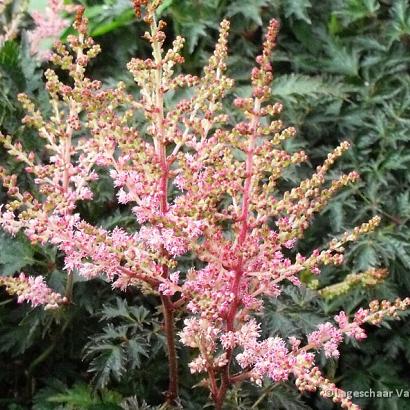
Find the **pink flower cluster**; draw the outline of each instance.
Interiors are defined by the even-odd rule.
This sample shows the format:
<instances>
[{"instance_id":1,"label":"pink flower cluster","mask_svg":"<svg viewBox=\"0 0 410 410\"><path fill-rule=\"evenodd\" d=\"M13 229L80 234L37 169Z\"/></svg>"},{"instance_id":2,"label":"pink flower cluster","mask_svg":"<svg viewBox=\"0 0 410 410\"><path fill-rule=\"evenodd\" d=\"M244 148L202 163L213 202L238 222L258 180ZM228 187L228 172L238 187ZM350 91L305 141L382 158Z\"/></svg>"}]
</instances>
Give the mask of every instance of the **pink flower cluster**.
<instances>
[{"instance_id":1,"label":"pink flower cluster","mask_svg":"<svg viewBox=\"0 0 410 410\"><path fill-rule=\"evenodd\" d=\"M341 331L331 324L332 323L327 322L323 324L320 324L317 331L315 331L308 335L308 343L314 348L318 348L323 347L326 357L339 357L338 347L342 340L342 335Z\"/></svg>"},{"instance_id":2,"label":"pink flower cluster","mask_svg":"<svg viewBox=\"0 0 410 410\"><path fill-rule=\"evenodd\" d=\"M43 276L27 276L21 272L18 278L2 277L0 279L0 285L4 285L9 293L17 295L17 303L29 302L34 307L42 305L46 309L53 309L57 308L61 305L67 303L67 298L64 297L50 289L45 282Z\"/></svg>"},{"instance_id":3,"label":"pink flower cluster","mask_svg":"<svg viewBox=\"0 0 410 410\"><path fill-rule=\"evenodd\" d=\"M44 45L48 41L54 42L68 26L68 22L60 16L66 9L62 0L48 0L48 4L43 12L33 11L31 15L35 24L35 28L31 31L29 31L28 36L30 44L30 50L32 55L37 55L42 60L50 59L51 53L50 48Z\"/></svg>"}]
</instances>

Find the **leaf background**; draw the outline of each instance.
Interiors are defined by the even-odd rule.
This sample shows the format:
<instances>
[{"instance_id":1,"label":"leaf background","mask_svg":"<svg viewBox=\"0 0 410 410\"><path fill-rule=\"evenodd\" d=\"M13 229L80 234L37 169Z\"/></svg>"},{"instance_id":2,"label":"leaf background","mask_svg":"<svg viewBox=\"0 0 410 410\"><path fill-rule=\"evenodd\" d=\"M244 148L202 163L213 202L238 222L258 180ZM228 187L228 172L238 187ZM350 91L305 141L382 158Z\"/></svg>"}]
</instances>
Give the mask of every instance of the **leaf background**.
<instances>
[{"instance_id":1,"label":"leaf background","mask_svg":"<svg viewBox=\"0 0 410 410\"><path fill-rule=\"evenodd\" d=\"M263 320L264 334L303 334L340 309L350 312L377 297L393 298L410 295L410 143L410 7L407 0L325 0L318 2L306 0L165 0L160 11L168 23L169 38L179 34L187 36L185 69L191 73L198 73L212 50L219 21L228 16L231 22L229 71L237 81L238 93L246 93L246 81L261 40L264 27L271 16L281 19L281 29L275 59L274 96L285 103L284 121L297 127L299 136L295 144L309 152L311 167L316 166L337 143L347 137L354 147L339 163L333 175L355 169L361 174L362 182L337 195L317 219L299 246L301 252L307 252L347 229L378 213L383 219L382 225L375 235L361 239L349 249L345 266L339 270L324 269L319 286L341 281L345 275L374 266L387 266L391 274L377 289L357 289L332 301L321 300L313 289L287 290L279 301L268 301ZM132 290L124 294L113 294L109 286L98 280L75 284L75 308L56 315L17 305L0 290L0 364L0 409L38 409L113 408L123 401L123 409L152 408L142 403L159 404L166 386L165 352L161 343L155 297ZM410 385L410 329L408 320L369 330L369 338L360 345L345 344L339 362L324 364L325 371L347 389L388 389ZM134 55L147 55L147 47L141 39L144 28L135 22L128 1L87 1L85 3L92 30L104 49L89 74L110 84L123 79L132 91L132 81L125 71L126 62ZM42 82L43 66L29 57L24 29L29 29L32 23L27 15L20 38L0 49L0 128L41 152L41 147L27 129L20 128L21 110L15 98L17 92L25 91L37 100L44 111L48 110ZM33 274L44 274L57 289L64 281L60 256L47 249L31 248L21 237L13 238L0 234L0 275L12 275L23 269ZM101 183L96 190L101 201L90 207L81 208L82 214L103 226L111 227L117 224L134 229L127 209L112 210L113 191L109 184ZM330 409L332 404L315 396L301 396L286 385L267 393L256 408L296 408ZM197 381L185 370L192 353L181 350L181 398L184 409L206 407L207 397L205 391L190 388ZM265 392L246 384L241 391L233 391L226 408L250 408ZM409 409L408 401L396 397L391 399L371 399L360 401L365 409ZM136 306L142 306L148 313L141 326L126 318ZM124 331L140 343L136 349L120 343L118 336L124 337ZM296 183L309 169L287 175L286 184ZM0 152L0 164L18 171L18 166ZM44 10L45 0L30 1L30 10ZM101 359L110 348L117 353L111 362ZM156 352L147 357L141 352L148 346ZM104 383L98 385L98 375L105 374ZM32 183L22 176L22 182L28 186ZM0 192L0 202L6 197Z\"/></svg>"}]
</instances>

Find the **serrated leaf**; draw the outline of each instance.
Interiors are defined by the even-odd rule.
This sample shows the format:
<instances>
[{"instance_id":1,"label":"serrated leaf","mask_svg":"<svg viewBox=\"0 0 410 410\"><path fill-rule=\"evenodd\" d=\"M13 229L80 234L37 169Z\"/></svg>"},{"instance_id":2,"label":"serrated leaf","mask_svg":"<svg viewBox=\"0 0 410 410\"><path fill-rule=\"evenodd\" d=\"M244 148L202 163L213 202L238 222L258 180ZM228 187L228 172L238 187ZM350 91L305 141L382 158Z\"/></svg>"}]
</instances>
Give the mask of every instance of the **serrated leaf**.
<instances>
[{"instance_id":1,"label":"serrated leaf","mask_svg":"<svg viewBox=\"0 0 410 410\"><path fill-rule=\"evenodd\" d=\"M359 52L354 48L349 47L329 41L326 50L328 57L323 63L328 71L332 73L340 74L352 77L357 77L359 73Z\"/></svg>"},{"instance_id":2,"label":"serrated leaf","mask_svg":"<svg viewBox=\"0 0 410 410\"><path fill-rule=\"evenodd\" d=\"M135 339L130 339L127 344L128 361L129 361L131 368L139 368L141 365L141 356L148 357L148 354L146 345L142 339L137 340L139 339L133 338Z\"/></svg>"},{"instance_id":3,"label":"serrated leaf","mask_svg":"<svg viewBox=\"0 0 410 410\"><path fill-rule=\"evenodd\" d=\"M291 387L287 385L282 385L284 386L279 386L273 389L266 404L270 406L268 407L280 410L306 410L311 409L301 398L299 393L296 389Z\"/></svg>"},{"instance_id":4,"label":"serrated leaf","mask_svg":"<svg viewBox=\"0 0 410 410\"><path fill-rule=\"evenodd\" d=\"M312 6L310 0L283 0L283 8L285 17L294 17L297 19L302 20L311 25L311 20L309 14L309 10Z\"/></svg>"},{"instance_id":5,"label":"serrated leaf","mask_svg":"<svg viewBox=\"0 0 410 410\"><path fill-rule=\"evenodd\" d=\"M359 20L366 18L370 18L375 16L380 7L379 1L375 0L347 0L343 5L342 9L335 12L335 14L341 17L344 21L346 25L350 24Z\"/></svg>"},{"instance_id":6,"label":"serrated leaf","mask_svg":"<svg viewBox=\"0 0 410 410\"><path fill-rule=\"evenodd\" d=\"M410 35L410 8L407 0L396 0L392 6L391 9L392 23L391 21L390 34L393 40L400 40L402 36Z\"/></svg>"},{"instance_id":7,"label":"serrated leaf","mask_svg":"<svg viewBox=\"0 0 410 410\"><path fill-rule=\"evenodd\" d=\"M282 99L291 99L296 96L303 97L308 97L329 96L339 98L343 98L346 93L347 93L348 89L340 84L334 82L329 83L321 77L317 77L297 74L290 74L288 75L280 75L275 78L272 84L272 91L273 95Z\"/></svg>"},{"instance_id":8,"label":"serrated leaf","mask_svg":"<svg viewBox=\"0 0 410 410\"><path fill-rule=\"evenodd\" d=\"M92 360L89 367L89 372L95 373L93 380L95 384L98 388L103 388L107 386L112 378L119 381L125 372L125 364L126 358L123 346L111 344L100 344L89 350L88 354L95 356Z\"/></svg>"},{"instance_id":9,"label":"serrated leaf","mask_svg":"<svg viewBox=\"0 0 410 410\"><path fill-rule=\"evenodd\" d=\"M46 401L52 403L59 403L68 405L70 409L95 410L117 410L121 409L118 403L120 400L120 395L116 393L103 391L98 395L94 392L92 392L90 386L83 384L77 384L61 393L58 393L47 397Z\"/></svg>"},{"instance_id":10,"label":"serrated leaf","mask_svg":"<svg viewBox=\"0 0 410 410\"><path fill-rule=\"evenodd\" d=\"M141 366L141 357L148 355L148 344L140 327L133 322L129 324L115 326L111 323L104 327L103 332L93 336L84 349L85 353L84 358L91 359L89 368L89 372L94 373L93 382L98 388L103 388L107 386L112 378L119 382L125 374L127 370L131 370ZM115 317L125 318L128 322L132 318L125 312L126 306L122 304L117 308L121 311L120 315Z\"/></svg>"},{"instance_id":11,"label":"serrated leaf","mask_svg":"<svg viewBox=\"0 0 410 410\"><path fill-rule=\"evenodd\" d=\"M104 305L102 312L102 320L111 320L117 318L125 320L130 323L141 325L148 318L149 312L145 307L141 306L129 306L127 300L116 297L116 305Z\"/></svg>"},{"instance_id":12,"label":"serrated leaf","mask_svg":"<svg viewBox=\"0 0 410 410\"><path fill-rule=\"evenodd\" d=\"M399 240L390 237L389 242L390 244L394 250L396 256L407 269L410 269L410 247L408 242L403 242Z\"/></svg>"},{"instance_id":13,"label":"serrated leaf","mask_svg":"<svg viewBox=\"0 0 410 410\"><path fill-rule=\"evenodd\" d=\"M198 44L200 38L207 35L206 24L202 23L203 24L190 23L192 24L188 24L185 26L186 34L188 39L187 43L188 47L188 52L191 53L193 52L195 48Z\"/></svg>"},{"instance_id":14,"label":"serrated leaf","mask_svg":"<svg viewBox=\"0 0 410 410\"><path fill-rule=\"evenodd\" d=\"M235 16L239 14L246 18L251 20L258 25L262 25L261 12L262 7L266 6L267 2L266 0L255 0L251 2L244 0L237 0L230 5L227 12L227 16L230 17Z\"/></svg>"},{"instance_id":15,"label":"serrated leaf","mask_svg":"<svg viewBox=\"0 0 410 410\"><path fill-rule=\"evenodd\" d=\"M377 266L379 261L379 257L377 252L374 246L369 241L364 241L353 247L352 252L354 252L355 258L355 266L357 271L364 271L369 268Z\"/></svg>"},{"instance_id":16,"label":"serrated leaf","mask_svg":"<svg viewBox=\"0 0 410 410\"><path fill-rule=\"evenodd\" d=\"M28 348L32 346L41 330L41 321L39 315L33 314L26 317L27 320L24 320L7 328L8 327L3 328L0 334L0 352L8 352L13 357L23 354Z\"/></svg>"}]
</instances>

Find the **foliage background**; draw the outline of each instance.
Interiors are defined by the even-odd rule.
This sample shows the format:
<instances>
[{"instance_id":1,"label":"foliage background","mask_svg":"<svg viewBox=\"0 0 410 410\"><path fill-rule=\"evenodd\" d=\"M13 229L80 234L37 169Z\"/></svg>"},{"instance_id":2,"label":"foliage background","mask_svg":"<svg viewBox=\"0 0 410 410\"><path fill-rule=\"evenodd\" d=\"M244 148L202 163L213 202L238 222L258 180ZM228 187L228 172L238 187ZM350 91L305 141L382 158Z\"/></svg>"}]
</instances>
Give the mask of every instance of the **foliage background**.
<instances>
[{"instance_id":1,"label":"foliage background","mask_svg":"<svg viewBox=\"0 0 410 410\"><path fill-rule=\"evenodd\" d=\"M329 150L346 137L352 141L353 149L339 163L338 170L359 170L363 181L339 194L320 215L299 248L306 251L325 243L333 236L376 214L382 215L383 223L377 233L362 239L350 248L343 270L324 270L319 287L342 281L348 273L363 271L370 267L387 266L391 275L377 288L357 287L334 299L322 299L313 288L309 274L304 277L305 286L298 290L288 289L279 301L269 301L263 318L265 334L292 335L310 331L315 325L342 308L349 312L375 298L392 298L410 295L410 74L410 6L407 0L253 0L164 0L161 11L168 24L169 40L178 33L186 37L185 67L188 72L198 73L212 50L219 21L227 16L232 23L230 73L237 82L237 94L247 93L246 80L260 44L263 27L271 17L279 18L282 26L274 64L276 73L273 89L275 97L285 103L284 121L297 127L299 135L289 148L304 147L310 156L312 168L323 159ZM98 280L84 282L76 278L74 307L54 313L18 305L0 290L0 408L13 410L28 409L137 409L156 408L166 387L165 353L155 297L146 297L133 290L123 293L113 293L108 285ZM369 339L357 346L345 345L341 360L326 362L326 373L347 390L381 390L410 389L410 324L409 320L369 330ZM91 76L111 85L122 79L132 90L134 85L124 66L133 55L147 55L146 43L140 38L145 28L136 22L128 0L84 1L91 24L91 33L104 49L92 67ZM22 140L27 148L42 151L41 145L30 131L19 126L22 112L15 98L17 92L25 91L34 97L44 110L48 110L41 73L46 66L29 57L25 30L33 25L27 14L20 37L0 48L0 128ZM12 238L0 233L0 275L12 275L22 270L47 276L50 284L60 291L65 281L60 256L51 248L32 247L23 237ZM332 409L332 403L314 396L300 396L290 383L278 386L267 384L261 391L248 384L230 396L226 409ZM132 230L133 221L126 207L117 208L112 185L104 177L95 187L98 201L81 208L82 216L107 228L119 225ZM187 409L203 408L207 402L206 394L200 388L190 389L196 380L184 369L190 354L180 350L182 377L182 406ZM360 399L356 402L367 409L410 409L410 399L395 397L387 399ZM21 172L21 166L0 152L0 163L20 172L22 183L29 185L33 182ZM286 174L283 186L294 183L310 169L303 169L297 174ZM45 1L31 1L30 10L44 8ZM6 198L1 191L0 203Z\"/></svg>"}]
</instances>

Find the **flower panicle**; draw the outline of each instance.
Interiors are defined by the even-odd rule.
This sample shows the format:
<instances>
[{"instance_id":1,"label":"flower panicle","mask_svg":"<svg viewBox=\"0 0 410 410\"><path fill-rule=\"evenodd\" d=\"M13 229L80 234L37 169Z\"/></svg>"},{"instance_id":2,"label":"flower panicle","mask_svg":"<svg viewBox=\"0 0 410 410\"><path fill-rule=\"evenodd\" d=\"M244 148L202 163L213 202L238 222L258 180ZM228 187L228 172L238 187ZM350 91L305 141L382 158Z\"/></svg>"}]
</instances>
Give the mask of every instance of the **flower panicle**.
<instances>
[{"instance_id":1,"label":"flower panicle","mask_svg":"<svg viewBox=\"0 0 410 410\"><path fill-rule=\"evenodd\" d=\"M43 306L46 310L58 308L68 303L68 299L47 286L42 276L28 276L22 273L17 277L0 277L0 286L4 286L7 292L12 295L16 295L18 303L28 302L33 306L31 307Z\"/></svg>"},{"instance_id":2,"label":"flower panicle","mask_svg":"<svg viewBox=\"0 0 410 410\"><path fill-rule=\"evenodd\" d=\"M163 0L134 0L132 1L134 12L137 18L142 18L147 24L151 24L155 17L155 13L157 9L161 4Z\"/></svg>"},{"instance_id":3,"label":"flower panicle","mask_svg":"<svg viewBox=\"0 0 410 410\"><path fill-rule=\"evenodd\" d=\"M268 99L272 93L270 87L273 78L271 60L273 50L276 45L276 41L279 30L279 23L276 19L271 19L268 25L267 31L263 45L262 54L256 57L256 62L258 66L253 68L251 75L251 79L253 88L253 97L264 99Z\"/></svg>"},{"instance_id":4,"label":"flower panicle","mask_svg":"<svg viewBox=\"0 0 410 410\"><path fill-rule=\"evenodd\" d=\"M265 297L279 297L285 281L301 287L300 276L306 271L319 274L321 265L342 264L346 245L373 231L380 222L378 216L333 240L323 249L304 256L294 250L313 218L339 190L359 179L358 173L351 172L329 182L327 176L329 169L351 144L343 141L308 178L282 195L278 195L277 183L286 168L296 166L308 159L304 151L289 153L283 142L296 135L296 128L284 126L279 116L283 108L281 102L270 102L273 71L270 59L276 42L279 25L275 19L270 22L261 53L251 74L252 91L248 97L236 97L232 103L240 118L237 122L222 102L235 84L227 75L229 21L221 22L218 42L201 76L175 74L176 66L182 64L183 38L177 37L169 49L165 49L165 23L154 16L161 1L134 0L135 13L149 24L149 30L144 36L152 47L152 58L132 58L127 67L140 89L138 100L128 93L123 82L111 88L87 77L87 65L101 50L87 34L87 19L79 8L74 25L79 34L67 37L68 45L57 43L52 61L72 78L66 84L53 69L46 72L46 88L50 98L51 114L47 118L26 95L20 95L19 99L27 114L23 122L34 129L44 141L46 158L26 151L22 143L9 136L0 135L0 141L12 156L24 163L26 172L32 175L36 187L30 192L20 191L19 178L0 167L0 176L11 200L0 208L0 227L12 235L22 231L32 243L52 244L64 255L64 269L70 278L75 272L87 279L102 278L122 291L133 286L160 296L169 319L178 308L188 314L179 336L182 344L199 352L190 365L191 372L206 374L206 383L216 404L221 404L228 387L247 378L260 385L265 376L279 383L294 375L301 390L327 389L339 395L339 390L322 376L316 365L313 351L323 349L327 357L337 357L344 335L360 340L366 337L363 323L377 324L409 306L408 299L395 302L372 302L370 308L358 311L351 321L344 312L310 332L306 346L294 337L287 343L279 337L261 338L260 325L253 316L263 311ZM128 207L138 229L131 231L117 226L111 229L95 226L83 219L78 209L80 202L94 200L93 184L103 172L112 179L118 204ZM53 307L66 303L65 298L47 287L44 278L23 275L18 278L1 279L1 283L22 302ZM192 94L173 103L169 97L177 87L191 87ZM200 263L184 272L180 260L191 253ZM359 277L362 283L372 285L379 280L376 271ZM133 122L136 112L144 114L146 126L137 128ZM337 399L342 406L355 409L351 402ZM231 374L235 362L241 372ZM348 285L359 280L350 276Z\"/></svg>"},{"instance_id":5,"label":"flower panicle","mask_svg":"<svg viewBox=\"0 0 410 410\"><path fill-rule=\"evenodd\" d=\"M331 300L350 291L353 288L359 286L370 287L375 286L381 283L388 275L388 270L383 268L371 268L366 271L359 273L351 273L346 276L344 280L338 283L327 286L319 290L319 293L323 298Z\"/></svg>"}]
</instances>

